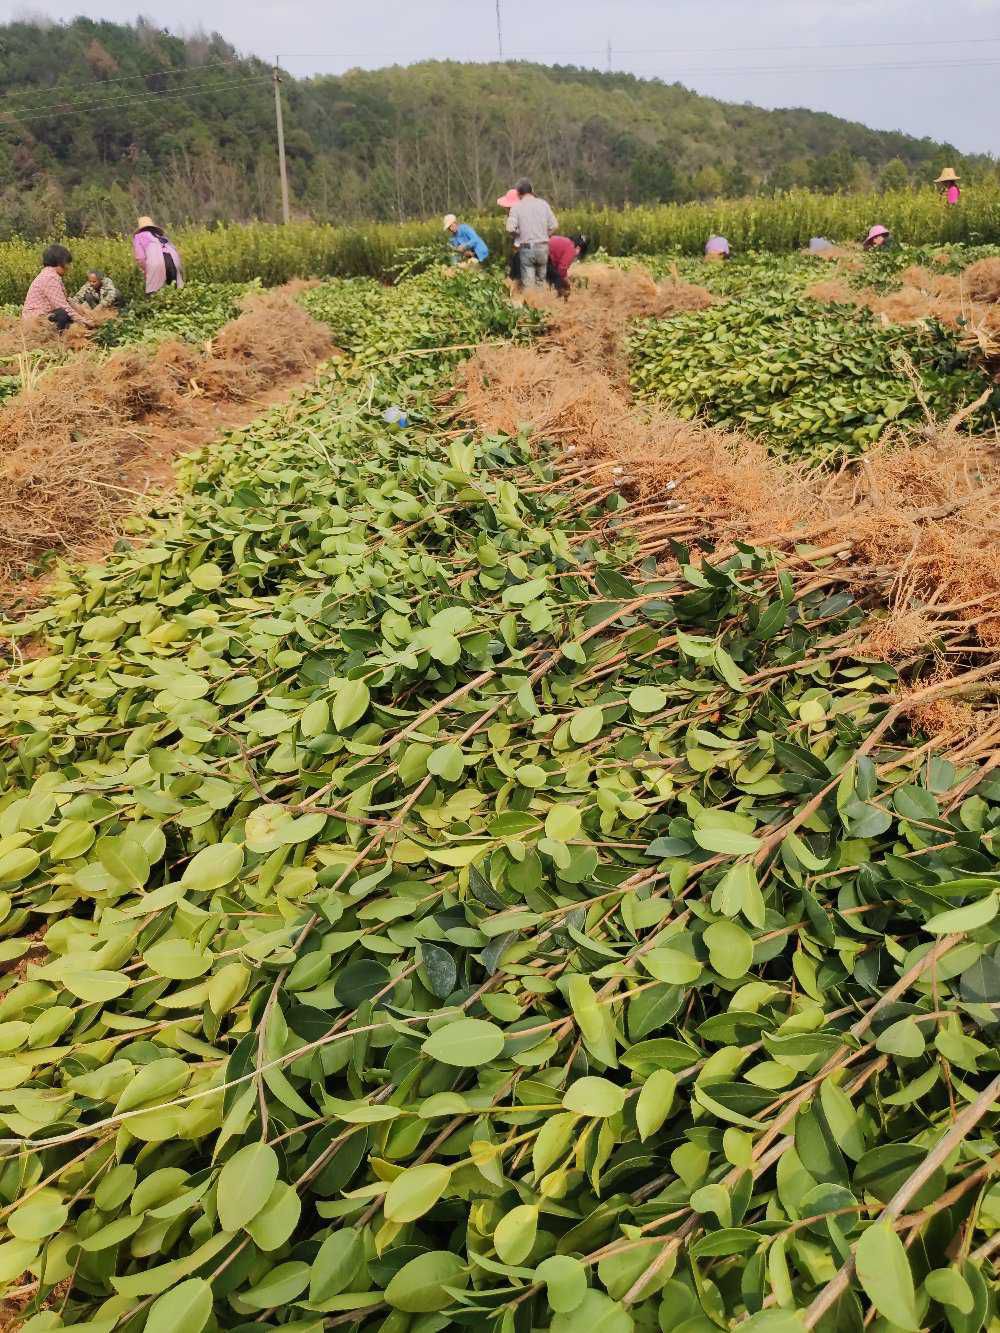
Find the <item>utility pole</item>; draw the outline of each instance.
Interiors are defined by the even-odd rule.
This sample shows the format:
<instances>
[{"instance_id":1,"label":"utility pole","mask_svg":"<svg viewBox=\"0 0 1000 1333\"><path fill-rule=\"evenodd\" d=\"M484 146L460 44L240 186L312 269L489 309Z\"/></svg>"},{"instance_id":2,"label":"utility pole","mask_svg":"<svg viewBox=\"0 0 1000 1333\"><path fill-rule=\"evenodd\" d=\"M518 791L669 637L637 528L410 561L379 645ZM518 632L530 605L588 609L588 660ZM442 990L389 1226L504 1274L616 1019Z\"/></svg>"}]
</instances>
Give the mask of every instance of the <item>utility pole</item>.
<instances>
[{"instance_id":1,"label":"utility pole","mask_svg":"<svg viewBox=\"0 0 1000 1333\"><path fill-rule=\"evenodd\" d=\"M496 22L499 60L503 61L504 56L503 49L501 6L501 0L496 0Z\"/></svg>"},{"instance_id":2,"label":"utility pole","mask_svg":"<svg viewBox=\"0 0 1000 1333\"><path fill-rule=\"evenodd\" d=\"M284 225L290 222L290 209L283 126L282 107L280 92L281 78L277 64L273 71L273 82L275 98L275 107L282 203L282 217Z\"/></svg>"},{"instance_id":3,"label":"utility pole","mask_svg":"<svg viewBox=\"0 0 1000 1333\"><path fill-rule=\"evenodd\" d=\"M606 49L607 72L612 72L613 66L613 61L612 42L609 36Z\"/></svg>"}]
</instances>

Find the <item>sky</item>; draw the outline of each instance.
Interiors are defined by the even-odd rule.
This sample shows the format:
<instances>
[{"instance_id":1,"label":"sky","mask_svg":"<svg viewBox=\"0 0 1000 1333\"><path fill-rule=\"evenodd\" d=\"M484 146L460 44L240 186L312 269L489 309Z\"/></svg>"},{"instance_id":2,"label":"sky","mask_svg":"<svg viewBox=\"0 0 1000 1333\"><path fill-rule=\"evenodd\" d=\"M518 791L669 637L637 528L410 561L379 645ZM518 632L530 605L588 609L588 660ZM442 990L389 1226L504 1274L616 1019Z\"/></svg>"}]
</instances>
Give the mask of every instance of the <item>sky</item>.
<instances>
[{"instance_id":1,"label":"sky","mask_svg":"<svg viewBox=\"0 0 1000 1333\"><path fill-rule=\"evenodd\" d=\"M963 151L1000 153L1000 0L561 0L499 0L503 56L601 68L611 67L684 85L717 98L769 107L810 107L883 128L950 142ZM429 59L494 60L498 55L497 0L269 0L175 0L152 12L157 21L178 32L218 31L243 53L275 60L297 76ZM136 18L138 0L32 0L30 7L9 6L8 17L38 15L69 20L78 14L127 22ZM0 0L1 19L10 0Z\"/></svg>"}]
</instances>

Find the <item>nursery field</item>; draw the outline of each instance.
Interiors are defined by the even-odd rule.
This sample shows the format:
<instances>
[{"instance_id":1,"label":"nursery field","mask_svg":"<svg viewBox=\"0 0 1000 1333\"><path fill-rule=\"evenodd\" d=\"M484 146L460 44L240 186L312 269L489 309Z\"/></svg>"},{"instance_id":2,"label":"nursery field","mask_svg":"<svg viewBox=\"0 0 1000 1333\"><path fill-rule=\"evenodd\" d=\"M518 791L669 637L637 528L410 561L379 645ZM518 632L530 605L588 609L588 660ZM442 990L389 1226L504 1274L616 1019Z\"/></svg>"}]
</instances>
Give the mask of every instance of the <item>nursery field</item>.
<instances>
[{"instance_id":1,"label":"nursery field","mask_svg":"<svg viewBox=\"0 0 1000 1333\"><path fill-rule=\"evenodd\" d=\"M899 239L915 245L976 245L1000 243L1000 187L984 182L968 189L960 208L947 208L935 189L865 193L827 194L798 189L769 198L758 197L615 209L566 209L553 197L561 228L567 235L581 232L612 255L701 255L707 237L715 231L726 235L738 254L795 252L820 234L841 243L859 242L876 220L888 226ZM183 255L186 275L200 282L260 281L269 286L301 277L391 276L401 249L443 245L439 217L426 221L347 226L303 221L281 226L260 223L177 228L166 222ZM90 266L107 270L129 298L141 295L140 279L127 237L92 234L66 239L80 273ZM38 267L39 245L16 237L0 240L0 303L20 303ZM485 215L469 218L497 256L504 252L504 214L493 206Z\"/></svg>"},{"instance_id":2,"label":"nursery field","mask_svg":"<svg viewBox=\"0 0 1000 1333\"><path fill-rule=\"evenodd\" d=\"M0 629L0 1280L9 1328L167 1333L257 1329L597 1333L992 1331L1000 1239L1000 800L998 466L991 426L991 257L979 252L916 273L790 257L720 267L591 265L566 309L514 307L493 275L429 271L390 287L365 279L321 283L299 299L341 352L291 399L179 461L177 491L121 522L123 538L100 564L63 560L34 602ZM894 324L876 302L920 292L918 321ZM160 346L178 385L206 373ZM29 413L34 385L0 409Z\"/></svg>"}]
</instances>

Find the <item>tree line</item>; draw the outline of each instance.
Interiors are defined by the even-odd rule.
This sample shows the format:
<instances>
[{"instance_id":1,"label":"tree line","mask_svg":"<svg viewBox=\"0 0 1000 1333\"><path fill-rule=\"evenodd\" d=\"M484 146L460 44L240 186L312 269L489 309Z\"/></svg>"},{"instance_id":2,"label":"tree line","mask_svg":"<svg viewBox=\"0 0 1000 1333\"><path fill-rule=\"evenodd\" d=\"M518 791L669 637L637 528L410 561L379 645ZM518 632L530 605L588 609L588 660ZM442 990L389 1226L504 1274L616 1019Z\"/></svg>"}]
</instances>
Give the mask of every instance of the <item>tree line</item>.
<instances>
[{"instance_id":1,"label":"tree line","mask_svg":"<svg viewBox=\"0 0 1000 1333\"><path fill-rule=\"evenodd\" d=\"M573 67L510 63L429 62L306 80L283 75L288 160L295 212L301 217L340 222L401 221L449 210L480 212L518 175L530 173L561 207L613 207L778 193L799 187L829 192L900 188L928 181L944 163L959 165L967 179L998 180L998 163L987 156L963 158L953 146L798 109L772 111L705 98L677 84ZM179 38L142 19L133 26L81 19L65 24L23 21L0 27L0 236L119 231L145 211L179 224L277 219L279 209L270 69L258 59L243 59L221 35Z\"/></svg>"}]
</instances>

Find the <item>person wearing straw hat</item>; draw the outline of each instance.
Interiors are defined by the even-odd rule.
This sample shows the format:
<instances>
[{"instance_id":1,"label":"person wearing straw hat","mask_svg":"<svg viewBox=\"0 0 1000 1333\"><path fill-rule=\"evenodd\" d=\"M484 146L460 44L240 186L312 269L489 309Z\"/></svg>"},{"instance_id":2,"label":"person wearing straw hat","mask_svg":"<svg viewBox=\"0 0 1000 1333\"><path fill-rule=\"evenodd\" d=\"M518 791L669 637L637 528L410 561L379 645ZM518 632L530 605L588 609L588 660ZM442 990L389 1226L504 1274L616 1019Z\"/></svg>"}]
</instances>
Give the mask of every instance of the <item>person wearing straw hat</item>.
<instances>
[{"instance_id":1,"label":"person wearing straw hat","mask_svg":"<svg viewBox=\"0 0 1000 1333\"><path fill-rule=\"evenodd\" d=\"M960 179L955 172L953 167L945 167L934 183L943 187L947 205L956 205L960 202L961 194L959 183Z\"/></svg>"},{"instance_id":2,"label":"person wearing straw hat","mask_svg":"<svg viewBox=\"0 0 1000 1333\"><path fill-rule=\"evenodd\" d=\"M895 242L888 228L881 224L875 224L870 229L863 243L863 249L868 250L878 249L882 250L894 248Z\"/></svg>"},{"instance_id":3,"label":"person wearing straw hat","mask_svg":"<svg viewBox=\"0 0 1000 1333\"><path fill-rule=\"evenodd\" d=\"M180 254L161 228L155 225L150 216L140 216L137 221L137 229L133 236L133 255L145 278L145 290L147 294L153 294L169 284L181 288L184 283Z\"/></svg>"},{"instance_id":4,"label":"person wearing straw hat","mask_svg":"<svg viewBox=\"0 0 1000 1333\"><path fill-rule=\"evenodd\" d=\"M451 234L450 244L456 253L452 257L454 263L467 262L480 265L488 258L489 249L474 228L467 224L459 222L455 214L449 213L443 219L444 230Z\"/></svg>"}]
</instances>

